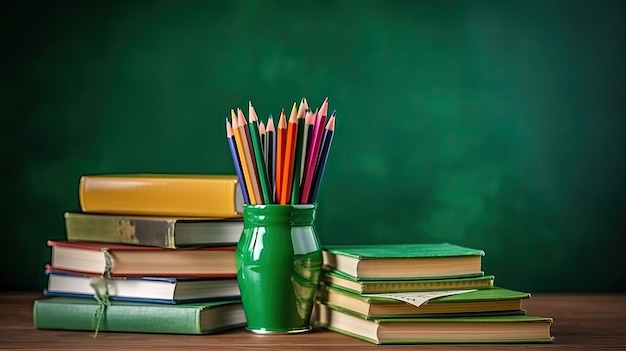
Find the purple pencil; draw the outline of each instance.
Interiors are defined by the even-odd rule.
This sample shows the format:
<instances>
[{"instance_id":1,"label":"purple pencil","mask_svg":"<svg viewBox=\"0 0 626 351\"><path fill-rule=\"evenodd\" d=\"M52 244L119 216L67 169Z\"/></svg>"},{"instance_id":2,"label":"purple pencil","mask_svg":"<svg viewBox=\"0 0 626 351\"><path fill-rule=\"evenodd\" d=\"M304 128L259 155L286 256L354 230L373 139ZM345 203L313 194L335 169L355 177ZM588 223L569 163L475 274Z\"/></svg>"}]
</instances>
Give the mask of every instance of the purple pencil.
<instances>
[{"instance_id":1,"label":"purple pencil","mask_svg":"<svg viewBox=\"0 0 626 351\"><path fill-rule=\"evenodd\" d=\"M333 111L324 131L323 139L320 147L319 158L316 167L311 188L311 194L309 198L310 202L314 203L316 200L321 180L325 167L327 160L333 137L335 125L335 111Z\"/></svg>"}]
</instances>

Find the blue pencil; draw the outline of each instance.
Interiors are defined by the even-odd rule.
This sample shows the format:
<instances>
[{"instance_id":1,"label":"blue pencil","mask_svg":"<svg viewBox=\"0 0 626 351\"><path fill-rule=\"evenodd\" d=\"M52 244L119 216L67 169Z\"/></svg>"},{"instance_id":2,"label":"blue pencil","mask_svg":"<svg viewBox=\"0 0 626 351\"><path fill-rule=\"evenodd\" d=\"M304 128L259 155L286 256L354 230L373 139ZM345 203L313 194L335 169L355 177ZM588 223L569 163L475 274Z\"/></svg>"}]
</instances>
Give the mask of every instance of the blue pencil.
<instances>
[{"instance_id":1,"label":"blue pencil","mask_svg":"<svg viewBox=\"0 0 626 351\"><path fill-rule=\"evenodd\" d=\"M227 137L231 154L235 168L237 176L239 180L239 184L242 191L243 198L245 204L250 204L250 201L246 186L245 181L243 176L241 163L238 155L236 142L235 142L233 134L233 130L230 122L226 118Z\"/></svg>"},{"instance_id":2,"label":"blue pencil","mask_svg":"<svg viewBox=\"0 0 626 351\"><path fill-rule=\"evenodd\" d=\"M315 172L313 176L313 181L311 187L311 192L308 203L315 203L319 187L324 170L327 160L333 137L335 124L335 112L334 110L326 125L319 153L318 161L315 168Z\"/></svg>"}]
</instances>

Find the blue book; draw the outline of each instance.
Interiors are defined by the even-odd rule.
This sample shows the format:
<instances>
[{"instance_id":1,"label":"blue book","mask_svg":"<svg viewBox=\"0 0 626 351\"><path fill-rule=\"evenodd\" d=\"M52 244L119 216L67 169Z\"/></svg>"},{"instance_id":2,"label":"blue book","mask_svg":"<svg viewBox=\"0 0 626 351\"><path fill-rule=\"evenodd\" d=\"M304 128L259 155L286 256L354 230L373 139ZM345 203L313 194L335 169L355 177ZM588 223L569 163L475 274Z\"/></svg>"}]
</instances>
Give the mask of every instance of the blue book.
<instances>
[{"instance_id":1,"label":"blue book","mask_svg":"<svg viewBox=\"0 0 626 351\"><path fill-rule=\"evenodd\" d=\"M88 297L93 298L97 291L100 295L108 294L110 300L117 301L144 302L168 304L175 304L210 301L233 300L240 300L240 293L236 278L193 278L187 277L183 278L169 277L115 277L106 279L100 276L55 269L47 265L45 273L48 277L48 286L43 292L45 296Z\"/></svg>"}]
</instances>

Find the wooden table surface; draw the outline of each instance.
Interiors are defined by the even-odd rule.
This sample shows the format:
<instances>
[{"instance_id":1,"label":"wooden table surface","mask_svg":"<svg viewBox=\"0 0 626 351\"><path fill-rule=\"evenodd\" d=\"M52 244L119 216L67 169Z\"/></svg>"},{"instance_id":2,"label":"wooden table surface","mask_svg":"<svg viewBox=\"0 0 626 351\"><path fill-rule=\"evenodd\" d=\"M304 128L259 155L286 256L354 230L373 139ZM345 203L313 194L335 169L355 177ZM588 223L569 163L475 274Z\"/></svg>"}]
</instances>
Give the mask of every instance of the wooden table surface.
<instances>
[{"instance_id":1,"label":"wooden table surface","mask_svg":"<svg viewBox=\"0 0 626 351\"><path fill-rule=\"evenodd\" d=\"M33 327L32 314L33 300L42 296L38 293L0 293L0 349L17 349L42 350L46 349L81 350L105 349L110 350L174 349L239 350L355 350L379 348L386 350L463 350L480 348L486 350L519 350L523 349L544 350L564 349L569 350L581 350L626 349L626 294L613 295L599 294L533 294L531 299L524 302L524 308L531 314L553 317L552 334L557 339L552 344L468 344L446 345L375 345L361 340L325 330L314 330L308 333L289 335L256 335L241 328L213 335L174 335L127 333L110 333L102 332L94 340L92 332L74 331L37 330Z\"/></svg>"}]
</instances>

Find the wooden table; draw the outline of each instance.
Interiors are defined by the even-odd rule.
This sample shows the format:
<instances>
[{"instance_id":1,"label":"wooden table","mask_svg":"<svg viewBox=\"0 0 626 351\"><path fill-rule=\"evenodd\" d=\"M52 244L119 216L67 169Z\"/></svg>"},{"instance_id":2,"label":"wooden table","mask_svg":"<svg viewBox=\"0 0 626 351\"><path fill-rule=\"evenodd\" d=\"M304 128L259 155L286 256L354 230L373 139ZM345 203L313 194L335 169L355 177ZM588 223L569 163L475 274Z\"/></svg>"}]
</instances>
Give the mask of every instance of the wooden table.
<instances>
[{"instance_id":1,"label":"wooden table","mask_svg":"<svg viewBox=\"0 0 626 351\"><path fill-rule=\"evenodd\" d=\"M431 345L383 346L371 344L358 339L325 330L315 330L309 333L289 335L257 335L247 331L242 328L213 335L173 335L126 333L109 333L101 332L96 339L92 338L93 332L38 330L34 329L32 319L32 308L34 299L41 297L40 293L0 293L0 349L18 349L41 350L45 349L84 350L100 349L115 350L167 349L244 350L257 350L261 349L276 350L356 350L377 348L387 350L413 349L418 350L466 350L472 348L478 348L486 350L513 350L528 349L541 350L556 349L579 350L626 349L626 294L615 295L595 294L534 294L530 300L524 302L524 307L531 314L553 317L552 335L557 339L553 344L505 344L491 345L487 344Z\"/></svg>"}]
</instances>

